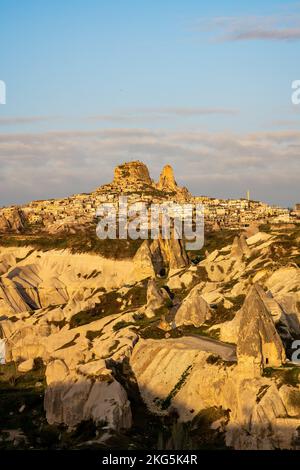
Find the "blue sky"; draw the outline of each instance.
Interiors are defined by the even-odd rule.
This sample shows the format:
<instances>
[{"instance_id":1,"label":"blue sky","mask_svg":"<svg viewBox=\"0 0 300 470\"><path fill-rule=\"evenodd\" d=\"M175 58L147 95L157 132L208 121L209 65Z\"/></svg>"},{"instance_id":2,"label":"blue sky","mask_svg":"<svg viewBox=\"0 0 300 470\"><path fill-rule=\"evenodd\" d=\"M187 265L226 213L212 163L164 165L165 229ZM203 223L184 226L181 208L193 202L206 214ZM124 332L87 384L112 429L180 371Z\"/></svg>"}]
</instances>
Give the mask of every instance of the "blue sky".
<instances>
[{"instance_id":1,"label":"blue sky","mask_svg":"<svg viewBox=\"0 0 300 470\"><path fill-rule=\"evenodd\" d=\"M24 202L35 198L58 197L91 189L110 180L114 166L126 160L140 159L148 164L152 175L156 179L163 164L170 163L174 166L179 183L187 185L194 193L223 197L240 197L249 188L253 196L271 203L290 205L300 200L299 188L300 108L291 104L291 82L300 78L300 3L277 1L252 2L224 1L204 2L189 0L140 1L62 0L43 1L37 0L0 0L0 79L5 81L7 88L7 104L0 107L0 205Z\"/></svg>"}]
</instances>

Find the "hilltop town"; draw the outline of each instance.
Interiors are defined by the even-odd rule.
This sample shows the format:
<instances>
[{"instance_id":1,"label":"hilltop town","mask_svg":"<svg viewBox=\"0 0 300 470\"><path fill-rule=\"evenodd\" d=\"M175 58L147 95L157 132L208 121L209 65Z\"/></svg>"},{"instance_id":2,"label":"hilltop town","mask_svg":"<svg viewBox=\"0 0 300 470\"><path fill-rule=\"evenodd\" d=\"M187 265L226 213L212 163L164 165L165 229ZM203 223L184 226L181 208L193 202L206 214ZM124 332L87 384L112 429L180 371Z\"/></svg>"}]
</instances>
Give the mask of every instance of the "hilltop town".
<instances>
[{"instance_id":1,"label":"hilltop town","mask_svg":"<svg viewBox=\"0 0 300 470\"><path fill-rule=\"evenodd\" d=\"M62 199L54 199L38 201L34 201L26 205L9 207L0 209L0 232L21 232L25 230L35 232L44 231L54 233L62 231L76 231L95 223L95 217L96 211L100 204L107 202L117 203L118 198L121 194L127 196L129 203L141 201L148 204L166 201L200 203L204 205L205 223L206 230L218 230L225 228L233 230L246 228L253 224L257 225L269 223L277 224L295 222L300 219L300 211L296 210L292 212L286 208L274 207L260 201L253 201L249 198L233 200L226 200L201 196L192 196L185 187L179 187L175 180L172 167L168 165L163 168L158 183L154 182L150 177L148 169L145 164L137 161L123 164L115 168L113 182L102 186L90 193L78 194Z\"/></svg>"}]
</instances>

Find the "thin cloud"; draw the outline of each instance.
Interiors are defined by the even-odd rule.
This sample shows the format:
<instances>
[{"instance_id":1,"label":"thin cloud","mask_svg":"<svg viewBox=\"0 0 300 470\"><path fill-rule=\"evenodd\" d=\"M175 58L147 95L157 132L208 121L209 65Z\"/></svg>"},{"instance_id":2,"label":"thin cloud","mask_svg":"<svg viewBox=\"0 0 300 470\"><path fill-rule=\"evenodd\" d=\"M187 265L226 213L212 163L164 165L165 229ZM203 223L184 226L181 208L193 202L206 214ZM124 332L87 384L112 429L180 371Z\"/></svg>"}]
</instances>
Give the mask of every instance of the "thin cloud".
<instances>
[{"instance_id":1,"label":"thin cloud","mask_svg":"<svg viewBox=\"0 0 300 470\"><path fill-rule=\"evenodd\" d=\"M0 126L9 126L39 123L42 122L48 122L52 120L56 120L60 118L57 116L17 116L15 117L0 117Z\"/></svg>"},{"instance_id":2,"label":"thin cloud","mask_svg":"<svg viewBox=\"0 0 300 470\"><path fill-rule=\"evenodd\" d=\"M200 107L156 107L152 108L143 108L113 113L115 114L101 114L88 117L88 120L110 122L116 122L150 120L158 120L170 118L191 117L213 115L234 115L238 114L238 110L234 109L226 108Z\"/></svg>"},{"instance_id":3,"label":"thin cloud","mask_svg":"<svg viewBox=\"0 0 300 470\"><path fill-rule=\"evenodd\" d=\"M257 29L246 31L238 32L234 32L224 37L224 40L240 41L245 40L256 40L289 41L294 41L300 39L300 28L284 28L286 29L261 30Z\"/></svg>"},{"instance_id":4,"label":"thin cloud","mask_svg":"<svg viewBox=\"0 0 300 470\"><path fill-rule=\"evenodd\" d=\"M294 14L259 16L243 16L217 17L198 20L193 29L210 35L211 39L216 42L239 41L251 41L255 40L262 41L296 41L300 40L300 16L297 12Z\"/></svg>"}]
</instances>

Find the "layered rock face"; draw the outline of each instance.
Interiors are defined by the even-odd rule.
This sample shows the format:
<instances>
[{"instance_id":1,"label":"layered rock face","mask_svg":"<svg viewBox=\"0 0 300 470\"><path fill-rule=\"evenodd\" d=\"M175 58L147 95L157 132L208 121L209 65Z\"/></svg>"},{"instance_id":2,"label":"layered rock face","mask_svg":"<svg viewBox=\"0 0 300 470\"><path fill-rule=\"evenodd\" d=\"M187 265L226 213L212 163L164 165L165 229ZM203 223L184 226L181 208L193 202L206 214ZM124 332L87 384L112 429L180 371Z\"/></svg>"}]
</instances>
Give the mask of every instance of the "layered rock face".
<instances>
[{"instance_id":1,"label":"layered rock face","mask_svg":"<svg viewBox=\"0 0 300 470\"><path fill-rule=\"evenodd\" d=\"M27 248L9 248L4 251L0 265L0 272L2 267L3 272L0 278L0 313L11 315L29 310L61 305L66 306L69 302L74 313L76 303L80 307L95 288L112 289L122 286L126 280L130 282L143 279L148 276L143 270L143 266L133 260L110 260L103 257L86 254L72 254L66 250L62 251L51 250L46 252L40 252ZM85 294L79 292L84 286Z\"/></svg>"}]
</instances>

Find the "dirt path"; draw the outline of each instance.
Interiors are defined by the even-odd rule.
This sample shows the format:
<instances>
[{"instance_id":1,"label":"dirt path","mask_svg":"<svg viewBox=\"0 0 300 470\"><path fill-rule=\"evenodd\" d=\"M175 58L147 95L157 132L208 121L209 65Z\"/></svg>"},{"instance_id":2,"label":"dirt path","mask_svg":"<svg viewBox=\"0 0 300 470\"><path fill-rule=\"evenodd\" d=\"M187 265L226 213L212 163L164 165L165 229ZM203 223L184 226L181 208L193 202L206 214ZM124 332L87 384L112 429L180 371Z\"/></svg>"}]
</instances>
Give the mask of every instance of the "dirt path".
<instances>
[{"instance_id":1,"label":"dirt path","mask_svg":"<svg viewBox=\"0 0 300 470\"><path fill-rule=\"evenodd\" d=\"M228 361L237 361L236 352L236 346L213 339L202 336L193 335L189 337L185 337L185 341L188 346L191 346L201 350L213 353L219 355L223 360Z\"/></svg>"}]
</instances>

